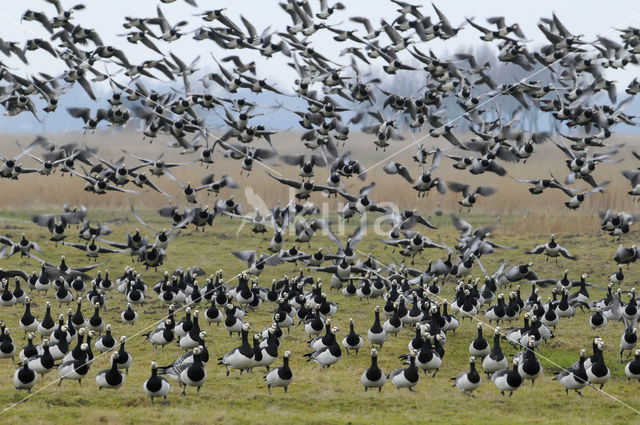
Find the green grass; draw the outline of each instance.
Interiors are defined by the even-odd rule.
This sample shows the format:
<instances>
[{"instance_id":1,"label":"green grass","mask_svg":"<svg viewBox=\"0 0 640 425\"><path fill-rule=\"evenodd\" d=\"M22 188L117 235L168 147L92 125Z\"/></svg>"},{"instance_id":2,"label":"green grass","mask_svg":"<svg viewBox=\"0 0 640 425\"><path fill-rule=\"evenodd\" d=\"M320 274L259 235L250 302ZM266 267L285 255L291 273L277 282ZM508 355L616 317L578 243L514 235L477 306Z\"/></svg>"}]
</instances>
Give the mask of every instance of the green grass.
<instances>
[{"instance_id":1,"label":"green grass","mask_svg":"<svg viewBox=\"0 0 640 425\"><path fill-rule=\"evenodd\" d=\"M115 424L186 423L267 423L352 424L423 423L432 420L448 423L591 423L624 424L637 422L636 414L604 394L591 389L585 389L583 399L572 394L567 398L561 385L552 379L558 368L543 359L544 374L533 387L529 384L505 399L487 378L471 399L452 387L449 378L468 368L468 346L476 331L476 322L465 321L454 335L448 335L444 363L436 378L421 376L415 392L397 391L389 382L381 392L364 392L359 382L360 374L370 365L367 345L359 354L343 355L342 360L327 371L312 363L306 363L302 354L309 352L303 327L295 328L283 338L280 355L286 350L292 351L291 365L295 378L286 395L277 387L270 396L262 379L264 368L242 376L235 371L227 378L224 368L216 365L215 359L240 343L236 337L230 339L224 328L203 324L211 357L207 366L208 380L197 397L193 388L187 388L187 397L180 397L178 385L173 382L168 406L152 405L142 390L142 384L149 374L151 359L166 364L182 353L176 345L156 350L138 334L154 326L167 312L150 289L145 306L135 307L141 316L134 327L119 322L119 315L126 306L125 296L116 292L109 293L109 310L101 314L112 326L114 336L128 335L127 350L133 355L133 366L122 389L98 391L95 379L96 372L108 366L108 356L99 357L81 386L67 380L57 387L57 371L51 372L35 387L36 391L53 382L23 403L9 409L0 416L0 423L77 423L86 422ZM498 252L481 260L492 272L503 258L510 264L532 260L540 277L559 277L565 268L570 268L570 278L577 278L582 271L590 274L589 281L606 288L606 278L617 269L611 258L618 244L597 230L597 222L588 216L556 217L558 242L580 257L578 262L545 262L544 257L529 257L523 252L548 238L536 216L503 216L494 231L496 242L518 246L518 250ZM213 227L203 232L186 232L170 244L165 264L156 271L134 264L147 284L152 287L164 271L199 264L208 274L222 268L228 280L246 266L230 254L231 250L256 248L266 250L269 236L253 236L248 226L236 237L236 221L217 217ZM577 360L580 348L590 349L594 334L588 326L589 313L578 313L573 319L562 321L553 340L542 346L541 354L564 368ZM607 328L596 333L605 339L605 357L613 377L603 390L635 408L640 410L640 382L627 383L622 364L617 363L619 341L623 331L622 323L610 323ZM56 263L64 253L70 265L87 264L81 252L69 247L54 248L45 230L19 220L29 219L26 212L2 215L18 221L0 221L0 234L19 238L22 232L42 246L45 259ZM367 303L332 292L328 299L339 302L339 310L333 322L340 327L339 340L348 332L348 319L354 318L357 332L364 336L372 323L374 306L383 302L378 299ZM390 338L379 354L380 365L386 373L400 366L398 355L405 353L414 330L404 329L397 338ZM6 358L0 361L0 409L22 400L27 394L13 389L12 377L16 367ZM113 223L111 240L121 240L128 230L141 226L125 213L95 212L90 217L97 220L126 218L130 221ZM0 318L9 325L18 350L25 344L17 322L24 311L20 305L12 308L0 307ZM378 236L370 234L357 247L365 253L371 252L385 263L400 257L377 242ZM273 304L265 304L247 317L255 332L271 324ZM454 245L455 233L447 217L434 217L441 230L426 232L435 241L440 234L449 245ZM285 264L266 271L260 278L261 285L269 286L272 278L299 272L300 265ZM115 279L131 261L127 255L102 256ZM34 260L15 256L8 260L0 260L0 268L19 267L29 272L38 267ZM637 283L640 276L637 265L626 270L626 290ZM33 294L34 312L40 319L44 313L45 296ZM416 261L416 268L425 266L429 258L443 256L444 252L429 250ZM468 219L474 225L495 223L495 217L474 216ZM167 224L149 212L143 216L159 229ZM313 240L311 250L328 246L326 237ZM638 232L627 235L622 242L628 245L638 240ZM453 283L447 282L442 296L451 300ZM604 290L590 288L591 298L596 299L604 295ZM562 233L563 229L585 228L581 233ZM67 309L52 302L54 315ZM523 284L522 297L529 297L530 285ZM516 351L504 343L505 352L511 354ZM543 289L543 299L550 295L550 289ZM357 223L347 224L347 233ZM70 240L75 241L76 235L72 229ZM91 315L90 309L85 306L85 316Z\"/></svg>"}]
</instances>

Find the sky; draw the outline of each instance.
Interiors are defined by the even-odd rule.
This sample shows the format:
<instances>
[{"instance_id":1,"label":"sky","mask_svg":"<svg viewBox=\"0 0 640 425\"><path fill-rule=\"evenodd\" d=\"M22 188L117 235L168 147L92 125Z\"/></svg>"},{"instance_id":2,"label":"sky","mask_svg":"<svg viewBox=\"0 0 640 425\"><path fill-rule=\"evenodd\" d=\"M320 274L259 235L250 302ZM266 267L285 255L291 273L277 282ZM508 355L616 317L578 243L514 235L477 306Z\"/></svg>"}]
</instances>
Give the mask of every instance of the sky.
<instances>
[{"instance_id":1,"label":"sky","mask_svg":"<svg viewBox=\"0 0 640 425\"><path fill-rule=\"evenodd\" d=\"M488 26L485 18L493 16L505 16L508 23L518 22L533 46L539 46L547 41L536 26L541 16L550 17L554 11L567 28L575 34L583 34L587 41L595 40L599 34L619 41L618 32L612 29L627 26L640 26L640 3L615 0L606 2L589 0L579 2L540 0L533 2L507 1L439 1L435 3L447 16L453 25L459 25L467 18L474 18L477 23ZM272 30L282 31L292 20L273 0L199 0L197 9L180 0L165 5L156 0L127 0L91 1L85 0L86 9L75 12L75 21L98 32L104 42L123 49L132 63L159 56L146 48L131 45L120 35L128 31L122 25L125 16L155 17L158 3L171 24L183 19L190 21L184 31L191 31L206 23L194 14L199 12L225 7L225 14L240 25L239 16L243 15L260 31L270 26ZM26 8L45 12L52 17L55 12L54 6L42 0L4 1L0 10L0 39L19 41L48 35L38 22L19 21ZM240 50L229 52L223 51L211 41L196 42L189 36L172 43L155 42L163 52L174 52L187 63L200 56L199 68L211 72L216 68L209 54L213 52L218 58L231 54L239 54L245 60L259 57ZM385 0L343 0L348 9L338 11L326 22L340 27L363 28L347 19L352 16L367 16L375 26L383 18L389 22L397 15L397 5ZM15 68L13 72L34 75L43 70L54 75L60 75L64 68L44 51L28 52L30 64L26 66L14 58L1 58L6 65ZM438 40L416 44L422 50L432 49L438 54L472 48L483 43L477 30L468 26L455 37L445 42ZM281 56L270 59L258 58L258 74L274 82L281 90L290 91L295 74L286 64ZM336 53L345 46L331 40L329 32L323 31L324 35L319 32L311 38L314 48L345 64L349 63L346 58L338 58ZM639 73L636 67L628 71L617 72L611 77L617 81L620 90ZM437 18L431 4L424 2L420 12ZM61 0L65 8L71 7L77 1ZM116 74L115 79L126 84L128 78ZM310 1L314 11L319 10L319 1ZM107 68L114 73L118 68L112 65ZM6 119L0 119L0 124L6 124ZM103 84L104 92L109 85Z\"/></svg>"}]
</instances>

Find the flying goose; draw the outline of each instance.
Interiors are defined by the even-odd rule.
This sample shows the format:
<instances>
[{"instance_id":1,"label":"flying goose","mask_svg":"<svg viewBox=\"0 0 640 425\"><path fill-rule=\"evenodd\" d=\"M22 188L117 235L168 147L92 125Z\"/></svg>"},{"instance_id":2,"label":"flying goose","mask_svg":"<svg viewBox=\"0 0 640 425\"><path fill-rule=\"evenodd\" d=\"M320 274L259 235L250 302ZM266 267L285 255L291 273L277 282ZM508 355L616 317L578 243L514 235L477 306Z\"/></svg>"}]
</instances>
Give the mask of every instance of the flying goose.
<instances>
[{"instance_id":1,"label":"flying goose","mask_svg":"<svg viewBox=\"0 0 640 425\"><path fill-rule=\"evenodd\" d=\"M556 258L556 264L557 262L557 257L561 255L566 258L571 260L575 260L578 258L571 255L568 250L559 245L555 240L555 235L551 234L551 240L545 244L539 245L526 253L529 254L542 254L543 252L548 262L548 257Z\"/></svg>"}]
</instances>

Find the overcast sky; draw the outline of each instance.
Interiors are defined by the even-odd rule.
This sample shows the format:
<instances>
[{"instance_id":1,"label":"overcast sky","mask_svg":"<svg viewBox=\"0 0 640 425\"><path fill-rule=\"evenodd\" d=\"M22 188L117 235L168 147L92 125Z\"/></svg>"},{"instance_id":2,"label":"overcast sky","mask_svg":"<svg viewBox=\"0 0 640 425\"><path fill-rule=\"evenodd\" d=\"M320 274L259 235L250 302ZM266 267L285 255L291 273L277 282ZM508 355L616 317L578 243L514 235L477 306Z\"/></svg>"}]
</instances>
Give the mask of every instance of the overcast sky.
<instances>
[{"instance_id":1,"label":"overcast sky","mask_svg":"<svg viewBox=\"0 0 640 425\"><path fill-rule=\"evenodd\" d=\"M586 40L594 40L599 34L618 40L617 32L611 28L626 25L640 26L640 3L617 0L604 2L600 0L568 1L538 0L534 2L458 0L436 2L437 6L446 14L453 25L461 24L466 16L483 25L487 25L485 19L492 16L506 16L508 22L518 22L534 46L546 42L536 25L541 16L550 17L553 11L573 34L584 34ZM105 43L112 44L125 49L132 61L143 60L155 55L144 47L133 48L123 37L116 36L127 31L122 26L124 16L147 17L156 16L157 0L109 0L105 1L85 1L87 9L76 12L75 21L87 27L96 29ZM275 0L198 0L198 9L180 0L173 3L160 6L170 22L174 23L183 19L189 21L188 31L207 23L192 15L200 11L227 7L226 14L240 24L238 17L242 14L260 31L268 26L275 30L281 31L292 22ZM5 40L24 40L46 35L39 22L20 22L20 18L25 9L40 10L53 17L56 8L42 0L21 1L3 1L0 10L0 37ZM347 9L335 13L327 22L344 27L359 27L355 23L347 21L350 16L366 16L375 24L383 18L390 22L397 14L395 4L385 0L346 0ZM224 55L209 41L197 43L188 36L172 43L157 42L161 50L171 51L188 60L201 55L202 65L207 66L212 60L204 55L212 48L217 54ZM478 38L480 33L468 26L453 39L442 42L438 40L419 44L425 48L432 48L437 52L475 46L483 42ZM30 52L31 72L52 66L52 61L46 52ZM270 76L282 75L282 60L278 58L259 62L260 72ZM334 52L343 46L319 34L312 37L314 47L323 52ZM425 2L421 10L424 15L436 16L431 5ZM65 7L71 7L76 1L62 0ZM310 1L314 11L319 9L319 1ZM14 60L6 60L7 64L24 67Z\"/></svg>"},{"instance_id":2,"label":"overcast sky","mask_svg":"<svg viewBox=\"0 0 640 425\"><path fill-rule=\"evenodd\" d=\"M437 6L446 14L453 25L460 25L466 17L475 19L477 23L488 26L485 18L493 16L506 16L508 24L518 22L534 48L548 42L536 26L540 17L550 17L553 11L571 32L584 35L584 41L592 41L600 35L619 41L618 32L612 29L628 26L640 26L640 3L618 0L604 2L600 0L570 1L539 0L534 2L457 0L436 2ZM139 63L146 59L158 58L157 54L142 46L134 46L118 35L129 31L122 27L125 16L155 17L158 3L171 24L181 20L189 20L189 25L183 30L191 31L203 25L210 25L194 15L202 11L226 7L226 15L241 24L238 16L242 15L252 22L259 32L270 25L272 31L284 31L286 25L291 25L290 17L272 0L199 0L197 9L180 0L167 5L155 0L113 0L91 1L85 0L86 9L75 12L75 21L83 26L96 29L105 44L111 44L124 50L132 63ZM188 35L173 43L155 42L162 51L175 53L188 63L200 54L199 68L214 72L216 68L209 55L212 51L218 58L231 54L238 54L247 59L257 59L259 76L275 81L279 89L290 91L295 74L281 55L267 60L245 50L223 51L211 41L197 42ZM42 11L51 17L55 15L54 6L42 0L11 1L3 0L0 10L0 39L22 41L32 38L49 36L38 22L19 22L25 9ZM348 9L335 12L326 23L344 28L364 28L348 20L353 16L366 16L377 26L382 18L390 23L398 14L397 5L385 0L343 0ZM3 62L20 73L33 74L42 71L59 76L65 66L44 51L28 52L30 66L25 66L15 58L2 58ZM472 48L483 44L478 31L468 26L455 37L445 42L438 40L416 44L423 50L432 49L438 54ZM330 39L332 35L325 30L311 36L314 48L343 64L348 64L348 58L339 58L336 53L346 46ZM606 75L617 80L619 91L639 73L637 65L629 70ZM424 3L421 12L437 21L437 17L430 3ZM64 8L70 8L76 1L62 0ZM115 79L127 84L127 77L119 74ZM315 12L319 9L319 1L310 1ZM118 68L112 64L107 68L114 73ZM105 64L98 67L103 72ZM381 66L383 62L373 62ZM157 25L152 29L157 32Z\"/></svg>"}]
</instances>

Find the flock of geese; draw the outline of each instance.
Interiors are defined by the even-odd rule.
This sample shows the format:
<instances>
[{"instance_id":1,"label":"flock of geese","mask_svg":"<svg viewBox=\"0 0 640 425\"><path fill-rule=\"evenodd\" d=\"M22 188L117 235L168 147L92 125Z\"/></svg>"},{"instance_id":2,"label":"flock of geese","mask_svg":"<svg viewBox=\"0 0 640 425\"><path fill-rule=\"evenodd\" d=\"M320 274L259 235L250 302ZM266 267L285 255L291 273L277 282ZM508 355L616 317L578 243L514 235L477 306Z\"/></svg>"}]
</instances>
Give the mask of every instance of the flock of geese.
<instances>
[{"instance_id":1,"label":"flock of geese","mask_svg":"<svg viewBox=\"0 0 640 425\"><path fill-rule=\"evenodd\" d=\"M109 305L121 310L121 323L134 325L145 303L162 303L168 311L145 336L151 347L178 346L185 352L168 365L153 363L142 390L152 399L167 399L172 384L201 390L212 373L205 323L215 324L240 337L240 345L215 360L220 367L241 373L264 367L267 390L281 386L285 393L303 367L291 369L286 335L303 330L309 338L306 360L324 368L339 367L343 354L370 349L370 365L362 367L361 386L380 391L388 383L411 391L428 372L435 378L444 361L446 342L465 321L478 320L477 337L468 343L469 368L452 379L453 385L469 396L482 384L484 373L504 396L544 376L539 347L585 315L594 331L621 321L620 360L633 355L624 368L627 379L640 380L640 359L636 323L640 315L634 289L629 290L623 269L640 258L640 246L620 244L614 254L609 282L594 284L586 273L542 278L529 262L502 264L495 272L487 271L480 258L513 248L493 241L492 227L475 228L459 216L450 216L458 233L455 247L422 233L437 227L415 210L402 211L374 202L374 181L352 194L344 183L350 179L366 181L367 166L350 154L350 130L359 125L376 149L389 149L410 130L445 139L452 146L430 150L416 142L415 165L384 160L384 173L398 176L398 190L415 190L419 199L433 193L460 192L460 207L470 210L480 198L493 195L498 188L443 180L437 174L444 161L474 176L488 172L506 176L505 162L536 161L536 145L554 143L566 161L565 179L552 175L526 180L508 174L536 196L549 189L565 192L567 209L578 209L588 196L606 191L610 181L600 181L596 170L621 161L620 146L607 142L617 125L636 125L635 117L624 112L640 89L636 78L624 90L625 98L619 101L616 83L606 78L607 69L633 69L638 63L640 28L616 28L617 40L603 37L587 42L567 29L556 15L541 18L538 27L549 43L532 50L521 27L503 17L488 18L486 25L469 18L455 27L440 9L391 0L389 17L376 24L363 17L344 15L345 5L321 0L319 9L306 0L279 3L292 20L284 29L257 29L244 16L230 17L222 9L197 12L197 23L165 15L161 6L149 17L126 17L122 48L104 44L96 30L80 25L83 3L65 9L60 0L46 0L39 10L25 10L21 20L29 33L45 35L22 43L0 39L0 52L23 62L27 77L1 61L0 101L7 116L55 114L60 99L77 83L97 106L67 108L68 113L84 122L80 130L93 131L141 120L144 139L152 140L163 133L186 159L182 162L167 162L159 145L156 158L145 158L125 150L121 160L105 159L97 148L74 143L59 145L41 135L14 156L0 155L0 185L19 184L24 174L39 173L48 185L54 175L67 174L85 181L84 189L97 195L115 191L141 196L152 190L172 198L164 185L178 185L189 208L170 205L159 210L168 228L156 229L131 210L145 230L133 229L122 239L115 238L106 224L89 220L87 208L65 206L64 211L33 216L33 222L49 230L48 252L63 246L79 249L91 260L114 255L130 256L138 261L115 276L106 271L94 273L99 264L77 267L43 260L44 249L24 234L19 239L0 235L0 258L17 255L37 260L37 270L1 269L0 316L24 308L18 323L0 321L0 359L19 359L13 380L16 388L31 391L52 370L60 381L90 378L94 360L102 353L110 355L109 367L94 374L98 389L123 387L133 360L124 336L117 338L100 314ZM188 227L205 230L221 215L249 222L255 234L273 234L268 243L232 253L248 267L237 276L225 279L221 270L209 275L196 265L165 272L156 282L144 282L143 274L162 267L170 245ZM238 176L252 171L256 163L268 169L265 178L297 190L289 204L246 215L233 196L217 198L213 208L200 206L198 192L228 193L239 187L237 176L206 174L198 185L178 180L172 170L198 163L215 168L214 161L234 162ZM480 64L471 53L443 59L423 47L432 39L450 40L462 31L474 31L498 53L496 66L542 72L553 81L494 82L490 63ZM596 336L589 351L583 350L554 378L567 393L589 387L602 389L612 376L603 354L605 340ZM259 93L268 91L277 97L296 97L305 106L291 111L302 129L300 152L280 152L271 137L278 132L259 117L285 105L258 105ZM367 216L382 214L390 229L380 243L409 262L387 263L356 248L367 232ZM360 220L352 234L343 241L310 200L316 191L345 199L336 220ZM342 296L376 300L369 325L350 319L348 332L341 340L335 317L352 315L338 303ZM299 76L290 87L279 87L258 75L259 63L245 60L245 52L292 67ZM210 49L217 68L214 73L198 73L199 59L179 58L170 43L187 36ZM600 214L602 230L618 240L630 232L637 218L628 212L609 210ZM373 69L392 75L418 74L426 82L407 97L388 91ZM397 370L383 372L377 362L390 335L408 338ZM520 126L524 111L533 107L553 117L557 131L526 132ZM577 260L552 234L549 240L525 252L555 260ZM29 68L29 59L41 50L67 66L65 73L55 76ZM329 35L343 48L336 59L313 48L315 33ZM299 273L281 276L265 287L258 275L282 264L301 266ZM256 331L247 319L257 309L273 311L272 322ZM630 183L628 195L640 199L640 168L621 172ZM271 171L269 160L299 167L299 175L287 177ZM520 105L506 118L493 100L505 95ZM324 232L335 249L301 251ZM225 123L223 134L213 135L205 122L214 113ZM125 53L134 48L149 55L150 59L132 64ZM94 86L104 81L113 89L106 100L95 95ZM46 301L46 313L38 318L31 310L33 300ZM453 300L442 299L441 289L454 281ZM606 287L606 295L598 300L590 296L591 288ZM510 360L500 344L510 344L518 351ZM393 195L377 193L379 201L393 201ZM531 283L530 295L520 293L524 283ZM549 299L542 298L543 288L552 288ZM22 330L27 345L18 341Z\"/></svg>"}]
</instances>

